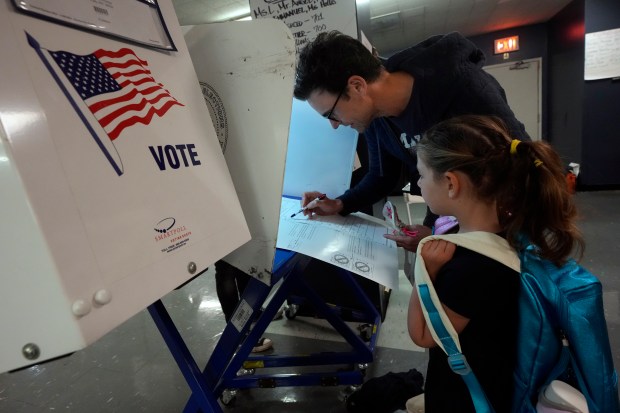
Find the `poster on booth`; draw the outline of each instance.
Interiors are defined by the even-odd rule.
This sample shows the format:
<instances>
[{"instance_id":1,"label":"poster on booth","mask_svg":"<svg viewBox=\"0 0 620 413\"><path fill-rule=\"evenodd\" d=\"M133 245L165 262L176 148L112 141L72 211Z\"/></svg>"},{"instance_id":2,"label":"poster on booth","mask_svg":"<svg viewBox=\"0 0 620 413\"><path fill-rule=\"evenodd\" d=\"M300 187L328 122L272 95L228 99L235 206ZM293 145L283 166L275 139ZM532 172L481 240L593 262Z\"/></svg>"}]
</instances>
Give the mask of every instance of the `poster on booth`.
<instances>
[{"instance_id":1,"label":"poster on booth","mask_svg":"<svg viewBox=\"0 0 620 413\"><path fill-rule=\"evenodd\" d=\"M0 309L7 315L15 310L9 307L28 295L29 291L20 291L13 280L31 276L33 290L41 283L58 283L68 302L65 309L79 325L86 342L94 340L249 240L249 232L178 23L170 1L159 2L156 25L176 51L148 45L148 32L133 42L131 29L122 34L94 32L61 22L84 18L71 15L70 0L51 3L32 1L22 3L49 5L47 12L64 16L55 20L34 11L27 13L8 1L0 5L0 69L3 79L0 89L0 141L17 184L16 196L24 195L24 208L32 210L32 219L44 240L54 274L9 274L2 268ZM144 2L104 1L111 11L100 18L119 29L145 17L126 5ZM1 262L9 267L16 252L9 249L0 252ZM3 217L9 221L16 212L0 207ZM33 311L53 311L36 301ZM102 298L93 304L93 297Z\"/></svg>"}]
</instances>

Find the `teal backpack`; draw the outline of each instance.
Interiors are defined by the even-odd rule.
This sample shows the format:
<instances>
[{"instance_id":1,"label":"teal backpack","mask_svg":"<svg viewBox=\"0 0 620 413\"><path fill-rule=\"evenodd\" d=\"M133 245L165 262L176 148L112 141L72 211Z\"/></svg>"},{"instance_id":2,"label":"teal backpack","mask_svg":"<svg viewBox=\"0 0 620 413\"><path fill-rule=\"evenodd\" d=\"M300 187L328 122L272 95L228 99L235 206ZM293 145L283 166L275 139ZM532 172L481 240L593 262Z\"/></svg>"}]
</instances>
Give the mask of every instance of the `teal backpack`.
<instances>
[{"instance_id":1,"label":"teal backpack","mask_svg":"<svg viewBox=\"0 0 620 413\"><path fill-rule=\"evenodd\" d=\"M535 247L530 246L518 255L504 239L494 234L482 232L433 236L424 239L418 248L418 253L424 242L433 239L443 239L499 261L521 273L521 289L519 308L519 337L513 408L514 413L536 412L537 405L543 412L543 404L554 412L580 412L583 410L567 407L564 400L545 397L544 390L558 384L562 386L567 383L579 390L585 399L589 413L620 413L617 376L614 366L604 314L601 283L596 277L572 260L559 268L536 254ZM494 411L460 349L457 335L444 312L429 278L422 258L418 254L415 266L416 285L428 325L435 340L447 354L452 369L462 376L469 389L477 413Z\"/></svg>"}]
</instances>

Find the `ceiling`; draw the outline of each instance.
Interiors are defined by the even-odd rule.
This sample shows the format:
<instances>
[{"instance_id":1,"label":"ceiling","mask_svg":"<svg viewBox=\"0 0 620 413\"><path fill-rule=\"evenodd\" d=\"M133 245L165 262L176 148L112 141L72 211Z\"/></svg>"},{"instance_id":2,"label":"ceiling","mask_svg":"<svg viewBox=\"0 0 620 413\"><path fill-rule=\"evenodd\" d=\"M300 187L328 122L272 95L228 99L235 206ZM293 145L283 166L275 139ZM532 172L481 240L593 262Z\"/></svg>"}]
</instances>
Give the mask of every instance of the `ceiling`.
<instances>
[{"instance_id":1,"label":"ceiling","mask_svg":"<svg viewBox=\"0 0 620 413\"><path fill-rule=\"evenodd\" d=\"M472 36L509 28L545 22L573 0L357 0L358 16L358 23L372 43L382 54L404 48L416 43L432 35L454 31L458 31L467 36ZM249 0L172 0L181 25L216 22L236 19L250 15ZM367 16L369 11L370 17L369 23L362 22L360 16Z\"/></svg>"}]
</instances>

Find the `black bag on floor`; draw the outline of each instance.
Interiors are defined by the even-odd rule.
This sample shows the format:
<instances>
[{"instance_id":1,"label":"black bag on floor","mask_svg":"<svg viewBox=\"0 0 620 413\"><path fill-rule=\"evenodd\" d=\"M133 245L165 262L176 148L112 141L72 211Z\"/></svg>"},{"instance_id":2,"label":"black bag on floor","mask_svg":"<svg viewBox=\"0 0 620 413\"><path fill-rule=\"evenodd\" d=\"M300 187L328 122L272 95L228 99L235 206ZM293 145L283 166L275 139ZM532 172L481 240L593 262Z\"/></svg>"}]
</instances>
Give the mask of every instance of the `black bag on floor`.
<instances>
[{"instance_id":1,"label":"black bag on floor","mask_svg":"<svg viewBox=\"0 0 620 413\"><path fill-rule=\"evenodd\" d=\"M406 372L395 373L390 372L382 376L369 379L357 390L350 395L346 401L347 413L392 413L397 410L406 410L406 401L413 397L423 393L424 378L422 374L414 368Z\"/></svg>"}]
</instances>

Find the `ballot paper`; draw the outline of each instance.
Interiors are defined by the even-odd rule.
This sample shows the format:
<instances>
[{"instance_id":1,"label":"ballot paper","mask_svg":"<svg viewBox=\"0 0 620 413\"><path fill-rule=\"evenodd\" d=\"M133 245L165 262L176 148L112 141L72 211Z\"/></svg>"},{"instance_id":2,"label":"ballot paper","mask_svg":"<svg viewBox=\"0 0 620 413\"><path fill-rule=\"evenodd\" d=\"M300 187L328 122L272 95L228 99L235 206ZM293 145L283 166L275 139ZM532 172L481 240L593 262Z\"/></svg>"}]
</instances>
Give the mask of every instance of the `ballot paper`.
<instances>
[{"instance_id":1,"label":"ballot paper","mask_svg":"<svg viewBox=\"0 0 620 413\"><path fill-rule=\"evenodd\" d=\"M290 217L300 209L300 200L283 197L281 205L279 227L276 247L298 252L348 270L392 289L398 289L398 263L397 248L394 242L382 236L392 232L384 221L362 213L356 213L345 216L314 216L310 218L300 214Z\"/></svg>"}]
</instances>

